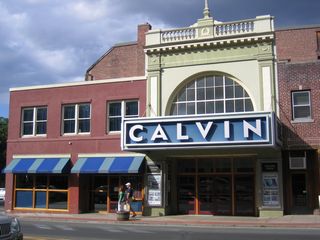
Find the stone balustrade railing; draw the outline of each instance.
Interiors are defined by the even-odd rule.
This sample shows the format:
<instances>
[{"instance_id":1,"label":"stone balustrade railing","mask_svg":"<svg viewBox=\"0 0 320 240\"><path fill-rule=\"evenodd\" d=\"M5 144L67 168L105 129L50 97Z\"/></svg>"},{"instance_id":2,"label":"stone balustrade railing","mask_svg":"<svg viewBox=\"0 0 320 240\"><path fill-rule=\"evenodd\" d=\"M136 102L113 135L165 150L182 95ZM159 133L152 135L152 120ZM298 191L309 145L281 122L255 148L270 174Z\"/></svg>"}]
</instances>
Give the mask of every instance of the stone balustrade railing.
<instances>
[{"instance_id":1,"label":"stone balustrade railing","mask_svg":"<svg viewBox=\"0 0 320 240\"><path fill-rule=\"evenodd\" d=\"M247 33L253 33L255 29L254 26L254 21L245 21L243 22L237 22L233 23L219 24L215 26L215 35L218 36L229 36Z\"/></svg>"},{"instance_id":2,"label":"stone balustrade railing","mask_svg":"<svg viewBox=\"0 0 320 240\"><path fill-rule=\"evenodd\" d=\"M246 35L260 33L269 33L274 31L273 20L272 16L261 16L254 19L241 21L221 23L217 23L210 25L198 26L194 27L184 28L165 30L153 30L147 33L147 46L184 42L188 41L197 40L227 37L236 37L240 35Z\"/></svg>"}]
</instances>

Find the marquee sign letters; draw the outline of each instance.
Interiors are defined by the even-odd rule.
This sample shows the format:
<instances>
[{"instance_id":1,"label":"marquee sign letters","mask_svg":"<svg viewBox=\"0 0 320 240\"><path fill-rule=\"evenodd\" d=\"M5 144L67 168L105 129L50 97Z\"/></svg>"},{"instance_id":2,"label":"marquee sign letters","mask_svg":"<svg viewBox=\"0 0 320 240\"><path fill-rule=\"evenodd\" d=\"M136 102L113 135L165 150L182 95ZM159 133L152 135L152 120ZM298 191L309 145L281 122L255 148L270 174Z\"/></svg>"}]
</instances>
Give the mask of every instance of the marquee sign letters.
<instances>
[{"instance_id":1,"label":"marquee sign letters","mask_svg":"<svg viewBox=\"0 0 320 240\"><path fill-rule=\"evenodd\" d=\"M188 117L171 117L123 119L122 146L123 149L149 149L172 148L188 147L215 146L225 146L258 145L273 144L273 139L271 135L271 128L274 129L274 118L272 113L264 113L260 114L226 115L217 116L211 115Z\"/></svg>"}]
</instances>

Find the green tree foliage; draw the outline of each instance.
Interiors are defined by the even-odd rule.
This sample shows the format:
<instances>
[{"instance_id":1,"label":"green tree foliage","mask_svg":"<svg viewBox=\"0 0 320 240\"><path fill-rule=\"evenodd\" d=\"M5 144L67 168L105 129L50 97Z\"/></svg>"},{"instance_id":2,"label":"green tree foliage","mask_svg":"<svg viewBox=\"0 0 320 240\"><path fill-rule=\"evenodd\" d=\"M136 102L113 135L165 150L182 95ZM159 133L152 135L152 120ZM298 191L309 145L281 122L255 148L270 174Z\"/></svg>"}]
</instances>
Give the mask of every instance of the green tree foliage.
<instances>
[{"instance_id":1,"label":"green tree foliage","mask_svg":"<svg viewBox=\"0 0 320 240\"><path fill-rule=\"evenodd\" d=\"M6 159L6 151L7 141L8 123L8 119L1 117L0 118L0 170L1 170L5 167Z\"/></svg>"}]
</instances>

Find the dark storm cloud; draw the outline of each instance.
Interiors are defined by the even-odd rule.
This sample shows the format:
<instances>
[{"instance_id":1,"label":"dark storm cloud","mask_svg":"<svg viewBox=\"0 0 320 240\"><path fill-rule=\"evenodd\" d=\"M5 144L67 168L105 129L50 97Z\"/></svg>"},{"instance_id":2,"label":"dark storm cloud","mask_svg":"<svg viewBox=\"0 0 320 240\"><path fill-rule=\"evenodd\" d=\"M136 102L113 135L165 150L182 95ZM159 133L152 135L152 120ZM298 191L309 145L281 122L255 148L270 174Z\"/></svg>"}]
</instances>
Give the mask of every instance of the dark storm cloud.
<instances>
[{"instance_id":1,"label":"dark storm cloud","mask_svg":"<svg viewBox=\"0 0 320 240\"><path fill-rule=\"evenodd\" d=\"M114 44L124 42L136 40L137 25L148 21L155 28L186 27L195 23L202 15L205 0L53 0L0 0L0 71L1 75L0 84L0 116L8 116L9 88L24 86L40 85L83 80L86 69ZM275 27L297 26L313 24L320 24L319 14L320 0L209 0L209 5L212 14L215 19L223 22L254 18L259 15L270 15L275 16Z\"/></svg>"}]
</instances>

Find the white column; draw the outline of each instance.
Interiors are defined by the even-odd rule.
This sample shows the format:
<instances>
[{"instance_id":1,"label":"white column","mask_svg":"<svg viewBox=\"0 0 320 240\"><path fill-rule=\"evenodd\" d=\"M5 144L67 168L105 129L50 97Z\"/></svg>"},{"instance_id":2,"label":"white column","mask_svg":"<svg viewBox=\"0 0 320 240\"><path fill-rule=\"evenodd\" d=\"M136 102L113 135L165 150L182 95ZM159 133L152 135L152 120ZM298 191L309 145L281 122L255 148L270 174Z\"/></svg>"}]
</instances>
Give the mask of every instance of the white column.
<instances>
[{"instance_id":1,"label":"white column","mask_svg":"<svg viewBox=\"0 0 320 240\"><path fill-rule=\"evenodd\" d=\"M262 67L262 71L263 89L263 93L264 107L264 111L271 111L272 109L272 97L271 80L271 76L270 67L269 66L267 67Z\"/></svg>"},{"instance_id":2,"label":"white column","mask_svg":"<svg viewBox=\"0 0 320 240\"><path fill-rule=\"evenodd\" d=\"M150 116L153 117L157 116L158 114L158 78L156 77L151 77L150 80L150 107L149 112L150 110Z\"/></svg>"}]
</instances>

